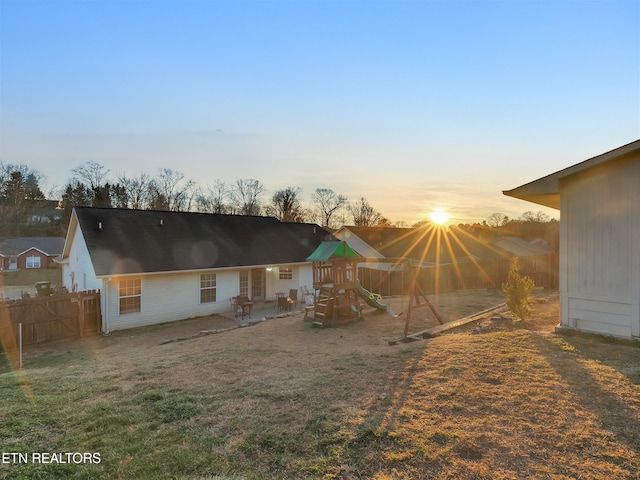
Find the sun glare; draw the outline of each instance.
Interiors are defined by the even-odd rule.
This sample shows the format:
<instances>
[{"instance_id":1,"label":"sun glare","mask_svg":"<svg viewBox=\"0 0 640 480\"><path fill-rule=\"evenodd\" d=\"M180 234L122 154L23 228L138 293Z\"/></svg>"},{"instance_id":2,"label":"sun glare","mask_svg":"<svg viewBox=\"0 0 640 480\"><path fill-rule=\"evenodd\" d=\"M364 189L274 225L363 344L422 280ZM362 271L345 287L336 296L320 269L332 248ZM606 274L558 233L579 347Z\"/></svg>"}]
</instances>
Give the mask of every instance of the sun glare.
<instances>
[{"instance_id":1,"label":"sun glare","mask_svg":"<svg viewBox=\"0 0 640 480\"><path fill-rule=\"evenodd\" d=\"M429 213L428 215L431 221L439 225L444 225L451 217L451 215L447 212L446 211L441 209L437 209Z\"/></svg>"}]
</instances>

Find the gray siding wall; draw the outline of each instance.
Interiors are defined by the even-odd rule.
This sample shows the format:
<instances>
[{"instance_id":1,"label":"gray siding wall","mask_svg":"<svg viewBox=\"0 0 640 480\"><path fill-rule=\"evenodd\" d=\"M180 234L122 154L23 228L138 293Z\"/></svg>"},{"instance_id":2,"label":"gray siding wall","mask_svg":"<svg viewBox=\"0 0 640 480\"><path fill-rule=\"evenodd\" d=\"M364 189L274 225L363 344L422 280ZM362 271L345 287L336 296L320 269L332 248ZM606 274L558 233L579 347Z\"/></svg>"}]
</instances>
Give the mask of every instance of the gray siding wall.
<instances>
[{"instance_id":1,"label":"gray siding wall","mask_svg":"<svg viewBox=\"0 0 640 480\"><path fill-rule=\"evenodd\" d=\"M624 337L640 336L640 155L632 159L608 163L565 179L561 184L561 262L560 266L561 324L567 327Z\"/></svg>"}]
</instances>

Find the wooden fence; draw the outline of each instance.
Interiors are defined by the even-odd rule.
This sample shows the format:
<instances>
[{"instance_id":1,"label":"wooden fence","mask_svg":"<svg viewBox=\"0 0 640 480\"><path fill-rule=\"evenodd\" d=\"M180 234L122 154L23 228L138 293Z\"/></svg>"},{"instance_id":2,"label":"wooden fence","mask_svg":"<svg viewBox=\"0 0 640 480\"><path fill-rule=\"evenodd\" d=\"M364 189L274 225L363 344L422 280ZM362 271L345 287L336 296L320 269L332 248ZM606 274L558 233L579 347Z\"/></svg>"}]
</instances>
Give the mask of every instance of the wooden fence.
<instances>
[{"instance_id":1,"label":"wooden fence","mask_svg":"<svg viewBox=\"0 0 640 480\"><path fill-rule=\"evenodd\" d=\"M501 289L502 284L506 282L511 261L508 257L474 262L470 261L462 263L420 269L418 276L419 283L423 291L428 294L436 292L446 292L478 288L486 288ZM384 296L406 294L412 278L413 272L405 271L387 271L364 268L358 268L358 277L362 285L369 290ZM547 289L557 289L559 285L559 266L557 254L519 257L521 266L520 273L531 277L537 286Z\"/></svg>"},{"instance_id":2,"label":"wooden fence","mask_svg":"<svg viewBox=\"0 0 640 480\"><path fill-rule=\"evenodd\" d=\"M101 329L100 291L91 291L61 294L17 300L8 300L0 302L0 339L6 350L18 345L19 325L22 324L22 345L37 345L66 338L98 335Z\"/></svg>"}]
</instances>

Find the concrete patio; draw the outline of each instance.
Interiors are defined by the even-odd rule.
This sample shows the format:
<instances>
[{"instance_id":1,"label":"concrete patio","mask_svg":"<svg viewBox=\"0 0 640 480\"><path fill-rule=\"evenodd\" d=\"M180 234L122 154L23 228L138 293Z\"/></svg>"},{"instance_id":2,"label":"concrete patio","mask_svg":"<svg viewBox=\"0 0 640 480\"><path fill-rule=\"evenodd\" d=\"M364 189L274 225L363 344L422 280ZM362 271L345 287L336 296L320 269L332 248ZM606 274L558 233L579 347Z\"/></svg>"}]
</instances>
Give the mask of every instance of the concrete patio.
<instances>
[{"instance_id":1,"label":"concrete patio","mask_svg":"<svg viewBox=\"0 0 640 480\"><path fill-rule=\"evenodd\" d=\"M228 319L236 321L239 323L246 323L250 321L257 321L263 319L271 319L280 316L287 316L304 313L305 309L305 303L292 304L290 309L278 309L275 301L257 301L251 306L250 313L244 315L238 314L230 308L230 309L224 312L220 313L220 315Z\"/></svg>"}]
</instances>

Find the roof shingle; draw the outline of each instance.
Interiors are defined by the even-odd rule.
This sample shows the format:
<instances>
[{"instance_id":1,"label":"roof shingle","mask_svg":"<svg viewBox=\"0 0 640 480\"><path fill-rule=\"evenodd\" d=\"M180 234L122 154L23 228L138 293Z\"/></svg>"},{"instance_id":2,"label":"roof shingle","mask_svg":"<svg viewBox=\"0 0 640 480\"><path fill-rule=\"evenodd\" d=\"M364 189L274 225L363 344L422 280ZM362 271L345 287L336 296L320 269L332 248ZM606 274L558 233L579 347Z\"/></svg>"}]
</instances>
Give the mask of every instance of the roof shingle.
<instances>
[{"instance_id":1,"label":"roof shingle","mask_svg":"<svg viewBox=\"0 0 640 480\"><path fill-rule=\"evenodd\" d=\"M178 212L82 207L76 207L75 212L97 275L127 274L195 270L201 269L305 262L307 258L322 241L335 239L316 224L284 223L272 217L267 217Z\"/></svg>"}]
</instances>

